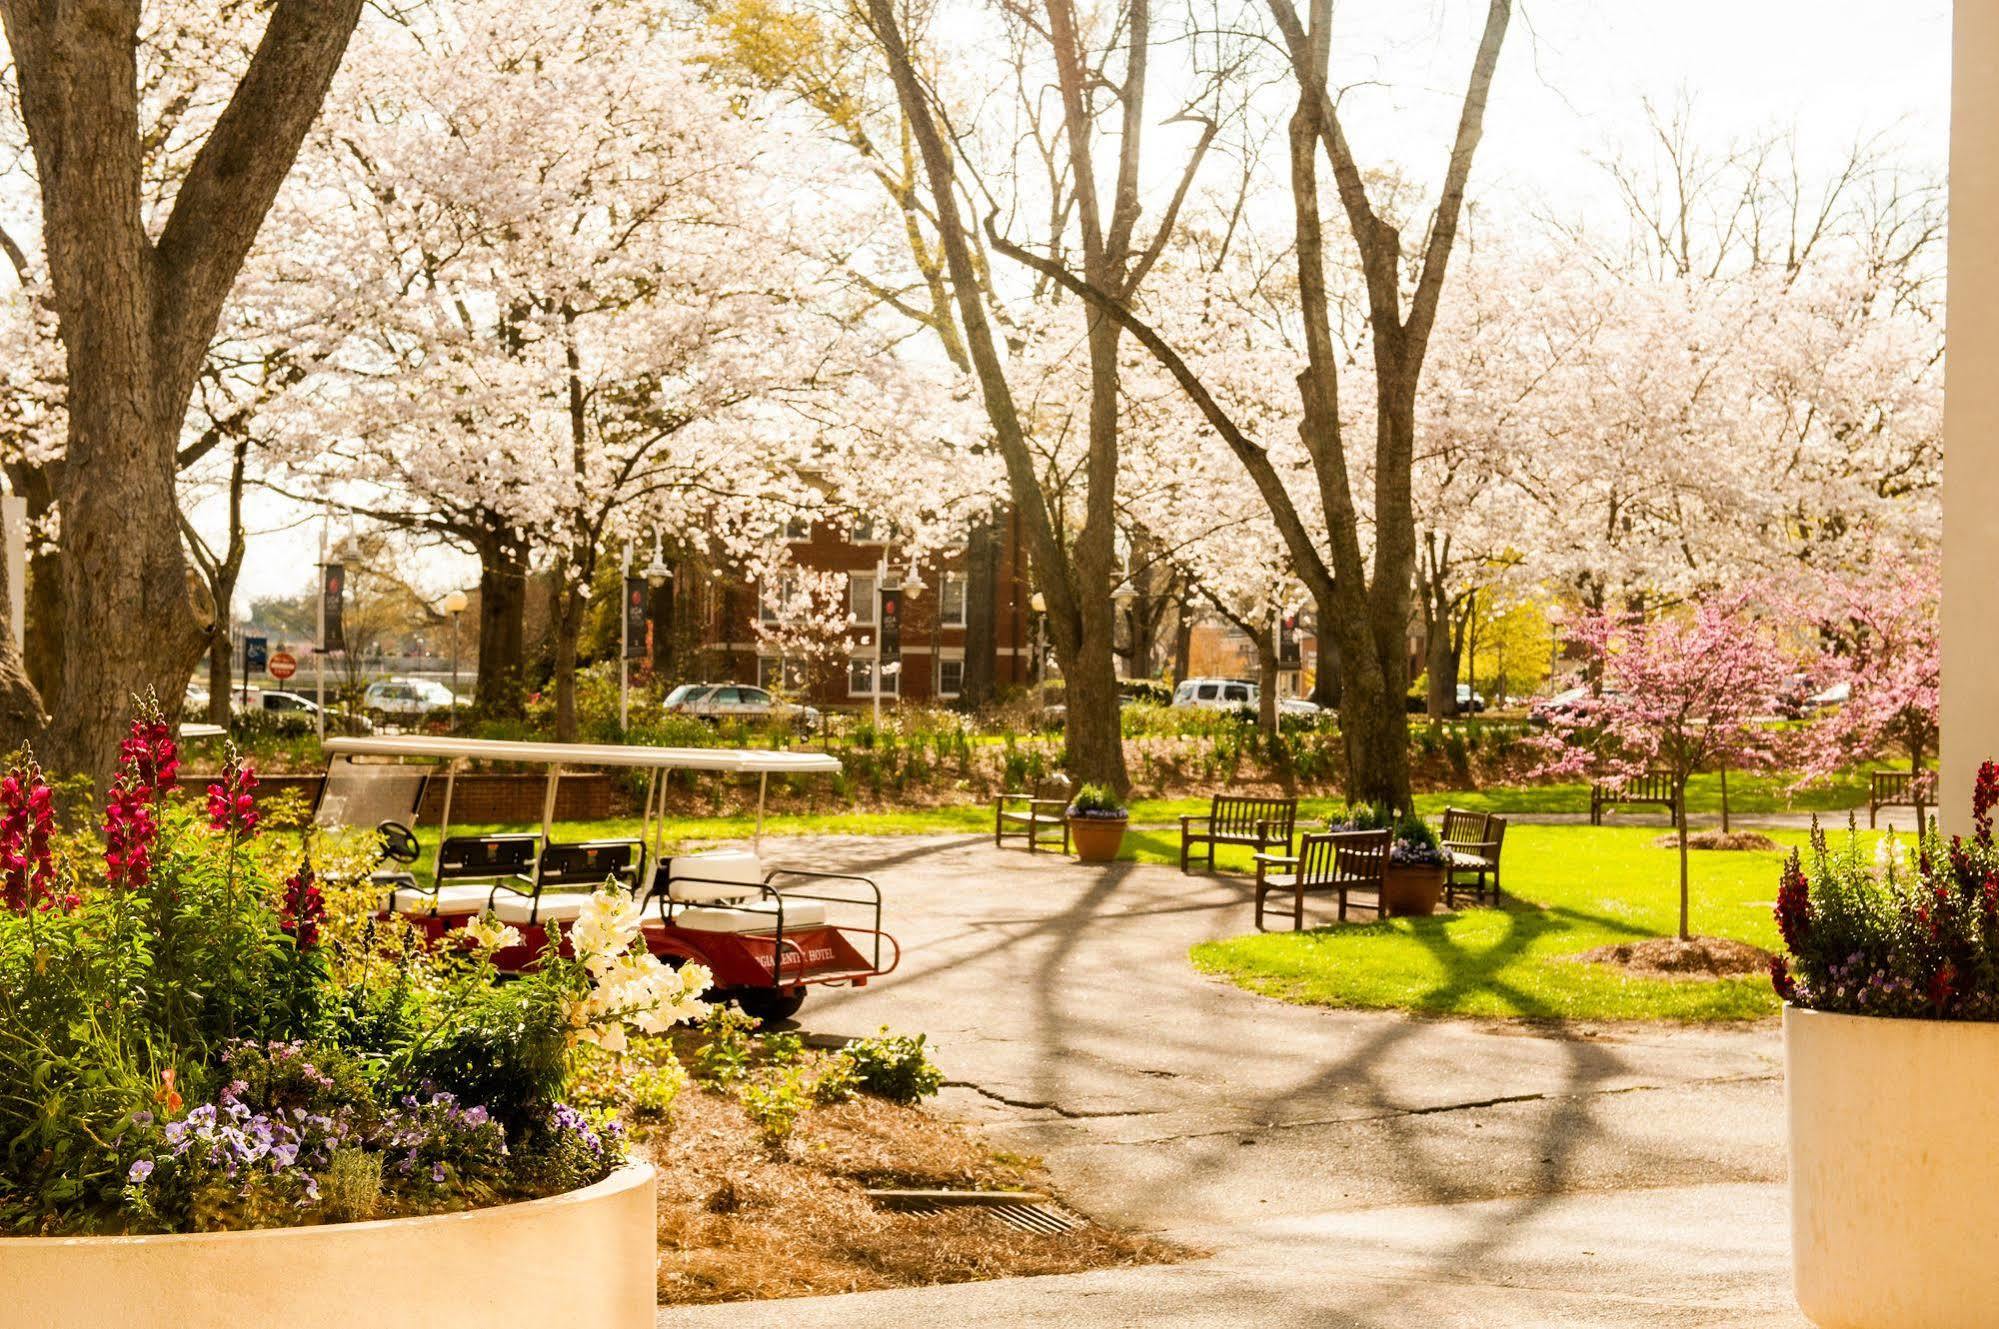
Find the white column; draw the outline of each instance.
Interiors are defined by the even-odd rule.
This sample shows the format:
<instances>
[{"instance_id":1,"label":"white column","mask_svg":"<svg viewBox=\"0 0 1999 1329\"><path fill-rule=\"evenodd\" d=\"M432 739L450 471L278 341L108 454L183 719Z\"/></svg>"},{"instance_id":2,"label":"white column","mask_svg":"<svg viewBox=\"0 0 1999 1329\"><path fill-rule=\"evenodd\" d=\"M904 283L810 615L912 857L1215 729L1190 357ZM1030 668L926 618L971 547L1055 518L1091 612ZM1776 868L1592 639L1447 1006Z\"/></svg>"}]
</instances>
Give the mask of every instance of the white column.
<instances>
[{"instance_id":1,"label":"white column","mask_svg":"<svg viewBox=\"0 0 1999 1329\"><path fill-rule=\"evenodd\" d=\"M1961 0L1956 6L1950 162L1950 218L1945 425L1942 691L1941 814L1946 831L1968 831L1970 792L1979 762L1999 754L1999 603L1995 603L1995 579L1999 577L1999 6L1985 0Z\"/></svg>"}]
</instances>

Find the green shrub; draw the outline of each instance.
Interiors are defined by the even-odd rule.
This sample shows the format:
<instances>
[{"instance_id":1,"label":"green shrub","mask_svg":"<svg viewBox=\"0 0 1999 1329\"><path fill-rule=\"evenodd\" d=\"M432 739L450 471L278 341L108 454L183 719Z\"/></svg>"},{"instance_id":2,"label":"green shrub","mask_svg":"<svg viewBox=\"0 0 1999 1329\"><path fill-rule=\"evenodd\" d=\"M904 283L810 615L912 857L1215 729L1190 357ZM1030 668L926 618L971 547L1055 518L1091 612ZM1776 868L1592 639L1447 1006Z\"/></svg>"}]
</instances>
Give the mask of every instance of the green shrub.
<instances>
[{"instance_id":1,"label":"green shrub","mask_svg":"<svg viewBox=\"0 0 1999 1329\"><path fill-rule=\"evenodd\" d=\"M784 1152L799 1118L813 1102L813 1085L804 1067L795 1063L767 1069L753 1079L742 1083L737 1097L757 1129L766 1149L777 1155Z\"/></svg>"},{"instance_id":2,"label":"green shrub","mask_svg":"<svg viewBox=\"0 0 1999 1329\"><path fill-rule=\"evenodd\" d=\"M924 1035L892 1035L885 1025L876 1037L856 1040L847 1044L841 1054L852 1064L854 1080L861 1092L897 1103L913 1103L937 1093L943 1083L943 1073L929 1058Z\"/></svg>"},{"instance_id":3,"label":"green shrub","mask_svg":"<svg viewBox=\"0 0 1999 1329\"><path fill-rule=\"evenodd\" d=\"M716 1087L726 1087L743 1079L750 1068L754 1032L759 1025L755 1019L730 1006L717 1003L699 1027L703 1040L693 1056L693 1076L699 1082Z\"/></svg>"}]
</instances>

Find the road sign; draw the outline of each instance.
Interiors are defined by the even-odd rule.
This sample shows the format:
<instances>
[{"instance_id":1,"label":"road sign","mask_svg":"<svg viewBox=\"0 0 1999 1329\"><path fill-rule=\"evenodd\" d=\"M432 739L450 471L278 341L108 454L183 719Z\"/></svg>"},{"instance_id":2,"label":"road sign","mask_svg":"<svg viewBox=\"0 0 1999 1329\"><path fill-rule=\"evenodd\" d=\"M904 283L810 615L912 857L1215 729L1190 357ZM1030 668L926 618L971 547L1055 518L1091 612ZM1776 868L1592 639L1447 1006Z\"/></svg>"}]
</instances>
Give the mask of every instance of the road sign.
<instances>
[{"instance_id":1,"label":"road sign","mask_svg":"<svg viewBox=\"0 0 1999 1329\"><path fill-rule=\"evenodd\" d=\"M243 647L243 668L246 675L265 669L269 661L269 639L263 636L245 636Z\"/></svg>"},{"instance_id":2,"label":"road sign","mask_svg":"<svg viewBox=\"0 0 1999 1329\"><path fill-rule=\"evenodd\" d=\"M267 668L270 675L275 679L282 681L290 678L296 673L297 663L294 655L281 651L270 655Z\"/></svg>"}]
</instances>

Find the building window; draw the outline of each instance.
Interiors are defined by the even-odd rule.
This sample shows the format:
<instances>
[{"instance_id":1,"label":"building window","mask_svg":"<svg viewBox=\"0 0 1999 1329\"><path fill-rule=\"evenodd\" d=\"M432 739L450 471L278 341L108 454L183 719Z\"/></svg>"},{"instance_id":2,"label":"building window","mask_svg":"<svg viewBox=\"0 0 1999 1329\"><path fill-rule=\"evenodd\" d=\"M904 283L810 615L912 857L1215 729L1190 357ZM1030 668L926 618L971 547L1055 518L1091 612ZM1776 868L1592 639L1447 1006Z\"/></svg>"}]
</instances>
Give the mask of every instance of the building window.
<instances>
[{"instance_id":1,"label":"building window","mask_svg":"<svg viewBox=\"0 0 1999 1329\"><path fill-rule=\"evenodd\" d=\"M853 697L870 697L875 695L872 685L875 674L876 661L871 654L850 656L849 669L848 696ZM899 695L900 670L883 675L881 696L892 697Z\"/></svg>"},{"instance_id":2,"label":"building window","mask_svg":"<svg viewBox=\"0 0 1999 1329\"><path fill-rule=\"evenodd\" d=\"M784 663L782 657L759 655L757 662L757 685L768 690L781 688Z\"/></svg>"},{"instance_id":3,"label":"building window","mask_svg":"<svg viewBox=\"0 0 1999 1329\"><path fill-rule=\"evenodd\" d=\"M940 626L948 628L964 628L967 621L967 581L961 574L945 573L941 579L939 607Z\"/></svg>"},{"instance_id":4,"label":"building window","mask_svg":"<svg viewBox=\"0 0 1999 1329\"><path fill-rule=\"evenodd\" d=\"M878 601L877 584L874 573L862 574L849 574L849 610L856 625L871 626L876 622Z\"/></svg>"},{"instance_id":5,"label":"building window","mask_svg":"<svg viewBox=\"0 0 1999 1329\"><path fill-rule=\"evenodd\" d=\"M799 593L799 582L796 576L787 576L775 590L775 594L766 587L759 599L759 621L766 625L779 623L783 611L795 603Z\"/></svg>"},{"instance_id":6,"label":"building window","mask_svg":"<svg viewBox=\"0 0 1999 1329\"><path fill-rule=\"evenodd\" d=\"M878 533L878 524L871 516L855 519L851 529L851 541L856 544L882 543L883 539Z\"/></svg>"},{"instance_id":7,"label":"building window","mask_svg":"<svg viewBox=\"0 0 1999 1329\"><path fill-rule=\"evenodd\" d=\"M787 519L784 528L784 538L791 542L806 542L811 538L812 522L808 516L796 515Z\"/></svg>"},{"instance_id":8,"label":"building window","mask_svg":"<svg viewBox=\"0 0 1999 1329\"><path fill-rule=\"evenodd\" d=\"M941 697L956 697L962 694L963 684L964 662L962 657L948 657L940 656L938 660L937 694Z\"/></svg>"}]
</instances>

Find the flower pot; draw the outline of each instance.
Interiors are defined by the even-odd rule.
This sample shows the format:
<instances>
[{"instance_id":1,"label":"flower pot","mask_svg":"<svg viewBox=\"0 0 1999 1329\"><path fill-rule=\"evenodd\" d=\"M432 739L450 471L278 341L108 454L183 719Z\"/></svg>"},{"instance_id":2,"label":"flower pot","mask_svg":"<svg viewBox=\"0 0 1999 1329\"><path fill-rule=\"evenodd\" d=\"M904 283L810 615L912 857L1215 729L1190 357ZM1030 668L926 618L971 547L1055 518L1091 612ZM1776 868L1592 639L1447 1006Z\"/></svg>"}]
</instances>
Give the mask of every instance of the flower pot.
<instances>
[{"instance_id":1,"label":"flower pot","mask_svg":"<svg viewBox=\"0 0 1999 1329\"><path fill-rule=\"evenodd\" d=\"M1999 1295L1999 1153L1990 1144L1999 1121L1999 1024L1851 1016L1786 1007L1784 1015L1794 1286L1799 1307L1821 1329L1931 1329L1990 1323Z\"/></svg>"},{"instance_id":2,"label":"flower pot","mask_svg":"<svg viewBox=\"0 0 1999 1329\"><path fill-rule=\"evenodd\" d=\"M1385 868L1382 891L1384 912L1392 916L1426 916L1434 913L1443 897L1445 882L1445 869L1442 865L1389 863Z\"/></svg>"},{"instance_id":3,"label":"flower pot","mask_svg":"<svg viewBox=\"0 0 1999 1329\"><path fill-rule=\"evenodd\" d=\"M1128 817L1109 818L1070 816L1068 820L1073 847L1079 860L1085 862L1110 862L1117 857L1128 822Z\"/></svg>"},{"instance_id":4,"label":"flower pot","mask_svg":"<svg viewBox=\"0 0 1999 1329\"><path fill-rule=\"evenodd\" d=\"M428 1329L542 1329L554 1325L586 1325L596 1329L652 1329L656 1314L656 1210L654 1170L637 1163L582 1191L452 1214L318 1226L193 1234L46 1238L0 1237L0 1285L7 1297L0 1321L10 1325L116 1325L123 1329L181 1329L186 1326L269 1325L317 1329L364 1325L421 1325Z\"/></svg>"}]
</instances>

